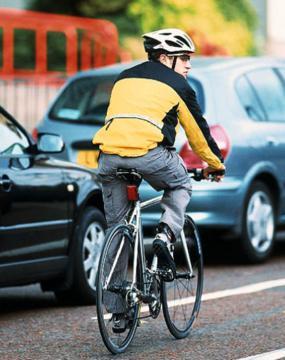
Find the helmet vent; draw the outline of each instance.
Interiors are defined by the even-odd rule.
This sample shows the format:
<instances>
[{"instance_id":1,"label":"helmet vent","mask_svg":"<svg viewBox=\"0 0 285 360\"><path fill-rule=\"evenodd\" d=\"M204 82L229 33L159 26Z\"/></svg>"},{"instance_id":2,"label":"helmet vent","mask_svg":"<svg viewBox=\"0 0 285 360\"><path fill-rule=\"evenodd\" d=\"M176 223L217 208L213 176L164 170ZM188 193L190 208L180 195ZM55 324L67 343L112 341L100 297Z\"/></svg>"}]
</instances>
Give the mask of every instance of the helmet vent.
<instances>
[{"instance_id":1,"label":"helmet vent","mask_svg":"<svg viewBox=\"0 0 285 360\"><path fill-rule=\"evenodd\" d=\"M182 41L185 45L189 45L189 42L186 41L185 38L184 38L180 36L175 36L178 40Z\"/></svg>"},{"instance_id":2,"label":"helmet vent","mask_svg":"<svg viewBox=\"0 0 285 360\"><path fill-rule=\"evenodd\" d=\"M150 39L148 40L149 44L151 44L153 46L159 45L160 43L160 41L154 39Z\"/></svg>"},{"instance_id":3,"label":"helmet vent","mask_svg":"<svg viewBox=\"0 0 285 360\"><path fill-rule=\"evenodd\" d=\"M166 40L165 43L170 46L177 47L177 46L181 47L181 45L170 40Z\"/></svg>"}]
</instances>

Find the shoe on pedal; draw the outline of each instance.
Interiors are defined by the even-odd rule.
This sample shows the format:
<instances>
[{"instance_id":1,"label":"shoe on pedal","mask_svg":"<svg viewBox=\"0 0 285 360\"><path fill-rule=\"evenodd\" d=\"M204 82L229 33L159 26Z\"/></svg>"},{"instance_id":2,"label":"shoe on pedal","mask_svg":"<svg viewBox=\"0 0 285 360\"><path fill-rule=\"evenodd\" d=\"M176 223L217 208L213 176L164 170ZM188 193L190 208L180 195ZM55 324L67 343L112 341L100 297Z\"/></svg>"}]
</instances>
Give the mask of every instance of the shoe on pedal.
<instances>
[{"instance_id":1,"label":"shoe on pedal","mask_svg":"<svg viewBox=\"0 0 285 360\"><path fill-rule=\"evenodd\" d=\"M125 313L114 313L112 317L112 321L113 325L112 324L112 329L114 333L124 333L127 328L127 326L128 322L126 318Z\"/></svg>"},{"instance_id":2,"label":"shoe on pedal","mask_svg":"<svg viewBox=\"0 0 285 360\"><path fill-rule=\"evenodd\" d=\"M112 329L114 333L124 333L127 328L131 328L133 324L134 318L134 313L133 309L131 309L126 313L113 313L112 320L113 324Z\"/></svg>"},{"instance_id":3,"label":"shoe on pedal","mask_svg":"<svg viewBox=\"0 0 285 360\"><path fill-rule=\"evenodd\" d=\"M162 269L170 269L172 272L174 277L176 273L176 267L175 262L173 258L173 238L175 239L169 227L165 224L160 223L158 228L158 232L154 240L153 245L153 249L158 258L158 267Z\"/></svg>"}]
</instances>

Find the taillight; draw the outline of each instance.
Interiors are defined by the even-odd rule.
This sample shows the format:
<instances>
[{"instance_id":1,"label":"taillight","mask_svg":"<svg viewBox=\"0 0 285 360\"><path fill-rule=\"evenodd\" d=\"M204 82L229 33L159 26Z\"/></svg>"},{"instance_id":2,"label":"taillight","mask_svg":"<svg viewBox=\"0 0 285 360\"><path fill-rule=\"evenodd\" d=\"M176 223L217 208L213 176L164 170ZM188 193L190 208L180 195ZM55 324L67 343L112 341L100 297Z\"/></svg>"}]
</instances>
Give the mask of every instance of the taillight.
<instances>
[{"instance_id":1,"label":"taillight","mask_svg":"<svg viewBox=\"0 0 285 360\"><path fill-rule=\"evenodd\" d=\"M198 157L192 150L189 145L188 140L183 146L179 154L182 158L185 164L188 169L195 168L204 168L208 165Z\"/></svg>"},{"instance_id":2,"label":"taillight","mask_svg":"<svg viewBox=\"0 0 285 360\"><path fill-rule=\"evenodd\" d=\"M218 125L212 125L214 126L210 126L210 131L212 136L215 140L219 148L224 159L226 158L229 152L230 148L230 141L228 136L225 130L222 126ZM180 156L182 157L187 168L204 168L208 165L198 157L192 150L187 141L182 147L181 151L180 152Z\"/></svg>"},{"instance_id":3,"label":"taillight","mask_svg":"<svg viewBox=\"0 0 285 360\"><path fill-rule=\"evenodd\" d=\"M139 195L137 186L135 185L127 185L127 194L128 200L133 201L137 201L139 199Z\"/></svg>"},{"instance_id":4,"label":"taillight","mask_svg":"<svg viewBox=\"0 0 285 360\"><path fill-rule=\"evenodd\" d=\"M226 159L227 155L229 154L230 148L230 140L228 135L223 127L219 125L214 125L210 127L210 131L212 136L215 140L219 148L224 159Z\"/></svg>"},{"instance_id":5,"label":"taillight","mask_svg":"<svg viewBox=\"0 0 285 360\"><path fill-rule=\"evenodd\" d=\"M34 128L32 131L32 136L35 141L39 140L38 139L38 132L37 128Z\"/></svg>"}]
</instances>

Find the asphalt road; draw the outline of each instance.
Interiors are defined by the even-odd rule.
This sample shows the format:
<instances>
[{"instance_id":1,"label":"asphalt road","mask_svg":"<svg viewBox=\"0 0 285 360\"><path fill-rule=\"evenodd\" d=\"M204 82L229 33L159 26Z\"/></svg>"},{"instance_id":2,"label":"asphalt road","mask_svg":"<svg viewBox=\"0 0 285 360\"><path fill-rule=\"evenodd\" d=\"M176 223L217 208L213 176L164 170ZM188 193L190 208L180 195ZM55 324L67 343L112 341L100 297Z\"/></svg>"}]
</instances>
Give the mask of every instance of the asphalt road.
<instances>
[{"instance_id":1,"label":"asphalt road","mask_svg":"<svg viewBox=\"0 0 285 360\"><path fill-rule=\"evenodd\" d=\"M281 243L276 249L273 256L266 264L253 266L234 264L227 255L227 251L221 252L206 258L204 297L200 314L191 334L186 340L176 340L169 334L162 315L157 320L147 319L137 331L135 339L126 354L114 357L118 359L187 359L200 360L219 359L223 360L243 358L276 350L283 349L285 355L285 244ZM95 306L77 307L65 307L58 305L52 293L42 293L37 285L18 288L0 289L0 360L32 359L39 360L50 359L54 360L73 359L113 359L101 341L97 323L93 318L96 314ZM272 355L268 359L280 359L285 357L276 357Z\"/></svg>"}]
</instances>

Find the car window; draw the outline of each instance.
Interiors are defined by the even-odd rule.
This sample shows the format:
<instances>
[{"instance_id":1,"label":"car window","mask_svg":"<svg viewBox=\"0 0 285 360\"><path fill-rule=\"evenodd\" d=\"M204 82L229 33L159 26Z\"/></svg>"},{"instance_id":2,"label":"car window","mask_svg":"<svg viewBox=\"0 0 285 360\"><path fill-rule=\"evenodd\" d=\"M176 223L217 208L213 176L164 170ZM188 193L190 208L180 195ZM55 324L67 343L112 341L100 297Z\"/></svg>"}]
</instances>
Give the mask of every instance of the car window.
<instances>
[{"instance_id":1,"label":"car window","mask_svg":"<svg viewBox=\"0 0 285 360\"><path fill-rule=\"evenodd\" d=\"M115 78L101 78L92 76L92 77L84 78L73 81L60 96L50 112L50 117L59 120L78 121L85 122L83 121L92 122L103 123L104 121L109 102L111 92Z\"/></svg>"},{"instance_id":2,"label":"car window","mask_svg":"<svg viewBox=\"0 0 285 360\"><path fill-rule=\"evenodd\" d=\"M11 121L2 114L0 112L0 132L1 136L0 147L0 155L17 155L22 154L26 151L24 150L30 146L30 145L28 140L24 133Z\"/></svg>"},{"instance_id":3,"label":"car window","mask_svg":"<svg viewBox=\"0 0 285 360\"><path fill-rule=\"evenodd\" d=\"M103 124L106 114L112 89L116 76L111 77L89 77L73 81L64 91L51 109L49 116L52 119L79 122L94 122ZM201 83L194 79L190 79L189 81L197 96L197 100L204 114L205 107L204 102L204 95Z\"/></svg>"},{"instance_id":4,"label":"car window","mask_svg":"<svg viewBox=\"0 0 285 360\"><path fill-rule=\"evenodd\" d=\"M274 69L261 69L250 72L247 74L248 78L255 90L257 95L261 102L264 108L266 115L266 120L274 122L285 122L285 92L284 87L280 79L277 75L273 70Z\"/></svg>"},{"instance_id":5,"label":"car window","mask_svg":"<svg viewBox=\"0 0 285 360\"><path fill-rule=\"evenodd\" d=\"M255 93L253 88L245 76L241 76L236 82L235 86L239 99L247 114L252 120L261 121L265 121L266 119L264 111L260 102Z\"/></svg>"},{"instance_id":6,"label":"car window","mask_svg":"<svg viewBox=\"0 0 285 360\"><path fill-rule=\"evenodd\" d=\"M205 107L204 94L203 89L201 84L198 80L191 78L189 80L190 85L193 89L195 91L198 103L199 104L203 114L205 111Z\"/></svg>"}]
</instances>

